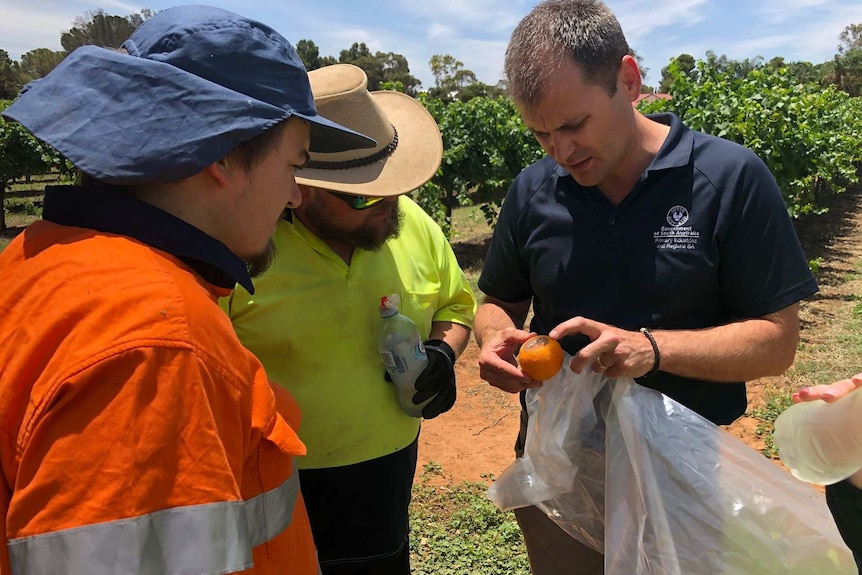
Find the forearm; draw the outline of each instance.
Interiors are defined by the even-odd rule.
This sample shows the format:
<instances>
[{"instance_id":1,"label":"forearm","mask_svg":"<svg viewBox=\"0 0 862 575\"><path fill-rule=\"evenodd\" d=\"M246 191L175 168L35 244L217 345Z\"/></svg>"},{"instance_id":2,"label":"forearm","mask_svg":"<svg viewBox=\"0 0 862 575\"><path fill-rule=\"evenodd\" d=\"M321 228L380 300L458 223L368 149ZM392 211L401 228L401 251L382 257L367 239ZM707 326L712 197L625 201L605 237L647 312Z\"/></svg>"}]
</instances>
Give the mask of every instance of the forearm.
<instances>
[{"instance_id":1,"label":"forearm","mask_svg":"<svg viewBox=\"0 0 862 575\"><path fill-rule=\"evenodd\" d=\"M483 302L479 307L474 318L474 332L477 342L480 347L495 334L506 328L514 328L521 329L525 322L530 303L529 301L516 304L507 304L486 296Z\"/></svg>"},{"instance_id":2,"label":"forearm","mask_svg":"<svg viewBox=\"0 0 862 575\"><path fill-rule=\"evenodd\" d=\"M720 382L749 381L760 377L780 375L788 369L793 361L798 340L798 325L797 306L795 305L763 318L752 319L701 330L651 330L661 353L661 370L675 375Z\"/></svg>"},{"instance_id":3,"label":"forearm","mask_svg":"<svg viewBox=\"0 0 862 575\"><path fill-rule=\"evenodd\" d=\"M436 321L432 323L429 339L437 339L442 340L448 344L452 349L457 357L462 353L468 343L471 330L467 327L458 323L447 321Z\"/></svg>"}]
</instances>

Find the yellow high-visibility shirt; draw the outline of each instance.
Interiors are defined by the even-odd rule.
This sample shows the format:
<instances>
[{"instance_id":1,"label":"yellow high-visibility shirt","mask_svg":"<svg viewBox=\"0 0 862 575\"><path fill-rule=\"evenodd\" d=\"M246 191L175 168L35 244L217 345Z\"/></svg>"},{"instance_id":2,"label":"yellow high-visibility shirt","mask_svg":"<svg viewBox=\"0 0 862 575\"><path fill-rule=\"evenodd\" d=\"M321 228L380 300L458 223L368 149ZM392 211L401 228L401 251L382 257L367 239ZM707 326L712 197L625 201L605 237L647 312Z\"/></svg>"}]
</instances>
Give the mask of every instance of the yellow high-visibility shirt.
<instances>
[{"instance_id":1,"label":"yellow high-visibility shirt","mask_svg":"<svg viewBox=\"0 0 862 575\"><path fill-rule=\"evenodd\" d=\"M299 434L307 449L307 457L297 459L300 468L324 468L348 465L388 455L409 445L418 433L420 420L406 415L399 406L394 386L384 379L385 369L376 345L381 321L378 309L381 297L397 292L401 298L400 312L414 320L423 339L427 339L434 321L450 321L471 327L477 301L440 227L407 196L398 199L404 218L400 237L388 240L379 251L355 250L349 267L339 256L296 218L280 223L274 237L279 252L271 268L254 281L255 296L239 286L220 304L228 311L239 338L262 362L271 380L287 388L303 410L303 424Z\"/></svg>"}]
</instances>

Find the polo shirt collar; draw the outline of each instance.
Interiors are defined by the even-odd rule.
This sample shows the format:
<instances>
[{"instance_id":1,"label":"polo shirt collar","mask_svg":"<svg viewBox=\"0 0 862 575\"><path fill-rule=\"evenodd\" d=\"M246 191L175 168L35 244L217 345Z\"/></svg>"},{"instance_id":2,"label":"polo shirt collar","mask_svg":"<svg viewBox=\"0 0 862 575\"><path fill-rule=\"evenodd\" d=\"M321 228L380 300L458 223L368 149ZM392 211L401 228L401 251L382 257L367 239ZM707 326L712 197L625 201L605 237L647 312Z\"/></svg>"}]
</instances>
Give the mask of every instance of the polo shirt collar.
<instances>
[{"instance_id":1,"label":"polo shirt collar","mask_svg":"<svg viewBox=\"0 0 862 575\"><path fill-rule=\"evenodd\" d=\"M670 126L670 131L659 151L647 169L647 172L681 167L689 165L692 153L694 138L691 130L684 126L680 119L674 113L647 114L648 119Z\"/></svg>"},{"instance_id":2,"label":"polo shirt collar","mask_svg":"<svg viewBox=\"0 0 862 575\"><path fill-rule=\"evenodd\" d=\"M690 129L686 127L676 115L672 113L647 114L648 119L670 126L670 131L655 157L648 167L644 175L648 172L681 167L689 164L692 152L694 139ZM567 170L557 163L554 170L559 177L571 177Z\"/></svg>"},{"instance_id":3,"label":"polo shirt collar","mask_svg":"<svg viewBox=\"0 0 862 575\"><path fill-rule=\"evenodd\" d=\"M112 187L100 188L72 186L48 186L45 190L43 212L43 219L57 224L90 229L129 237L179 258L209 283L221 288L231 289L238 283L250 293L255 293L245 262L233 253L221 242L188 223L152 205L131 197L121 190Z\"/></svg>"}]
</instances>

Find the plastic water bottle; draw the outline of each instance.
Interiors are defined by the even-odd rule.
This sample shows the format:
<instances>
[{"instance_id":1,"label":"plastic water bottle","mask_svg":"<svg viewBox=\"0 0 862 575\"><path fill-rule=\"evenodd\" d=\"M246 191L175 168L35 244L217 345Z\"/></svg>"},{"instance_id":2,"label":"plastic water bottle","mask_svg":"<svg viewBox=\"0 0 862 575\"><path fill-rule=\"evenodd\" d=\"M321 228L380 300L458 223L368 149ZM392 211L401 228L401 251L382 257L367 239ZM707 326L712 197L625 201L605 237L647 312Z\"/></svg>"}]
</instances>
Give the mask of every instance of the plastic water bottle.
<instances>
[{"instance_id":1,"label":"plastic water bottle","mask_svg":"<svg viewBox=\"0 0 862 575\"><path fill-rule=\"evenodd\" d=\"M782 461L796 478L814 484L829 485L847 478L862 468L862 391L854 391L831 404L820 400L794 404L779 415L775 422L774 441Z\"/></svg>"},{"instance_id":2,"label":"plastic water bottle","mask_svg":"<svg viewBox=\"0 0 862 575\"><path fill-rule=\"evenodd\" d=\"M422 408L426 405L427 401L415 406L412 400L416 391L414 385L417 378L427 365L428 361L424 346L416 324L408 317L398 312L400 298L396 293L386 297L382 297L379 309L381 320L381 326L378 342L379 351L386 369L396 388L398 400L403 411L412 417L421 417Z\"/></svg>"}]
</instances>

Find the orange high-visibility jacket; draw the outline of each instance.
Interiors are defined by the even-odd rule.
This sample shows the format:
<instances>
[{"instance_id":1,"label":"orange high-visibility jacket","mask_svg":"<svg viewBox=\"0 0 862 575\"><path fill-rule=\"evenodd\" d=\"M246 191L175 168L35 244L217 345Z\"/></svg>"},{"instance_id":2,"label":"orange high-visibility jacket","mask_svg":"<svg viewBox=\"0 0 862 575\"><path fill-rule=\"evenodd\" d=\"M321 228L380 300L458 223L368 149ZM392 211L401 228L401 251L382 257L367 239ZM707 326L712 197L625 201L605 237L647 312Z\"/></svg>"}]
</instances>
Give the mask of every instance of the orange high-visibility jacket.
<instances>
[{"instance_id":1,"label":"orange high-visibility jacket","mask_svg":"<svg viewBox=\"0 0 862 575\"><path fill-rule=\"evenodd\" d=\"M299 421L299 410L288 395L276 396L259 362L239 342L228 319L215 302L228 291L208 284L179 259L130 238L41 221L30 226L0 254L0 273L4 279L0 300L0 530L0 574L235 573L317 575L319 570L293 458L306 450L294 431Z\"/></svg>"}]
</instances>

